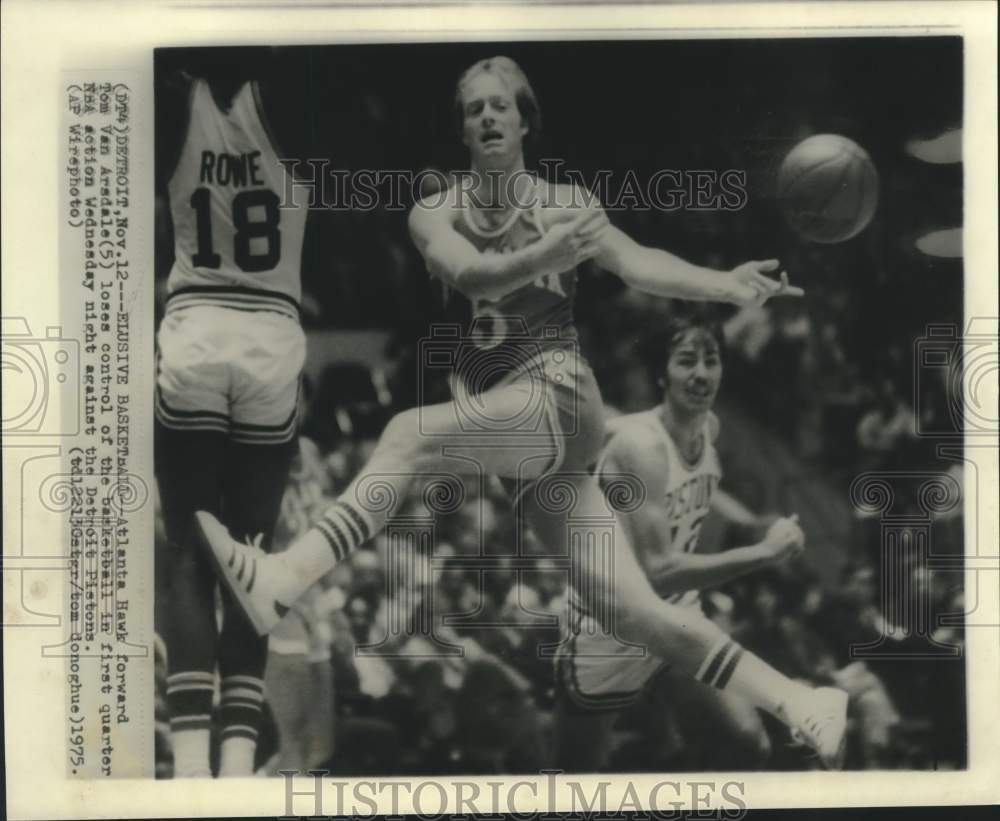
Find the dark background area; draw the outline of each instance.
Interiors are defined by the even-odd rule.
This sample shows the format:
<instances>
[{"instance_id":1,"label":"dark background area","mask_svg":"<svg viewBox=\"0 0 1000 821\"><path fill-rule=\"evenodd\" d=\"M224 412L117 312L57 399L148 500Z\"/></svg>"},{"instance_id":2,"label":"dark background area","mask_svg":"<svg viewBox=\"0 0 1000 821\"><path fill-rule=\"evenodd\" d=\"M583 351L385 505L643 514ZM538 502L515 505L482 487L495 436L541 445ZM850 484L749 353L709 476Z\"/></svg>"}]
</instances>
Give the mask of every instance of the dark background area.
<instances>
[{"instance_id":1,"label":"dark background area","mask_svg":"<svg viewBox=\"0 0 1000 821\"><path fill-rule=\"evenodd\" d=\"M502 53L515 59L530 77L542 108L543 134L528 156L529 168L540 158L562 159L589 180L600 169L609 169L618 183L631 168L642 183L658 169L737 169L747 171L749 202L738 212L612 213L613 221L641 241L661 245L696 262L733 265L750 258L780 257L794 279L810 290L838 287L850 292L855 344L876 347L899 340L900 326L921 319L928 304L953 317L962 309L953 265L915 256L910 241L928 228L961 223L961 167L925 165L902 152L907 138L932 135L961 122L961 38L873 38L869 39L760 41L675 41L380 45L209 51L213 62L229 61L247 75L265 78L281 91L265 98L281 112L271 118L291 155L327 158L339 169L464 170L465 152L458 138L453 106L455 81L463 69L481 57ZM319 303L318 325L364 327L419 323L426 318L426 278L404 229L406 212L316 212L311 220L303 263L303 282ZM774 175L782 157L801 138L828 131L853 138L871 154L881 178L882 198L873 224L856 241L817 249L800 240L781 218L773 197ZM199 54L193 49L157 51L157 77L163 79L174 65L198 68ZM585 294L578 309L586 318L589 305ZM364 271L364 290L353 273Z\"/></svg>"},{"instance_id":2,"label":"dark background area","mask_svg":"<svg viewBox=\"0 0 1000 821\"><path fill-rule=\"evenodd\" d=\"M963 324L963 260L924 255L913 245L917 236L962 224L962 165L922 163L904 149L907 141L962 127L961 38L902 38L359 45L278 49L157 50L158 276L162 284L173 258L162 171L175 144L184 103L173 82L177 71L221 70L261 81L270 118L289 157L328 158L337 169L461 170L467 166L452 107L456 78L474 61L501 53L524 68L542 106L543 131L527 157L529 168L541 158L560 159L587 179L607 168L612 192L631 170L642 184L657 170L745 170L748 200L742 211L611 210L610 220L641 242L666 248L693 262L724 270L749 259L778 258L807 296L750 312L720 306L729 339L721 402L723 486L759 513L799 511L811 544L805 560L725 585L711 600L712 617L785 673L815 684L836 683L852 693L849 767L939 769L965 766L965 676L961 659L856 661L848 647L877 638L899 605L881 586L881 523L850 506L850 480L867 469L962 473L934 450L939 441L912 436L912 428L940 429L951 425L946 385L915 370L914 347L930 323ZM487 647L499 666L439 672L393 668L387 695L366 692L350 649L380 626L385 582L370 551L361 551L341 575L342 607L331 615L338 730L369 757L333 759L334 771L363 773L537 770L551 706L551 668L538 659L531 631L467 631L467 637ZM406 209L316 210L309 216L303 259L303 312L313 356L335 331L383 330L389 341L380 361L342 362L322 368L304 430L318 445L325 471L316 512L348 482L390 413L415 402L416 342L440 314L440 300L406 231ZM881 197L872 223L852 240L828 246L808 242L787 226L774 195L776 168L796 142L815 133L841 133L866 149L879 173ZM576 307L582 341L609 407L624 411L644 409L660 399L644 346L673 308L671 302L635 294L602 271L583 270ZM652 732L642 707L622 718L613 765L618 771L691 769L684 747L657 722ZM445 608L485 595L485 612L502 615L515 588L530 588L556 613L560 598L538 573L496 572L481 591L470 574L446 570L434 594ZM512 526L506 497L498 493L485 501L492 522L455 517L441 524L441 541L458 557L478 551L477 536L501 553ZM899 570L909 581L893 595L929 601L934 616L964 610L960 572L937 572L913 561ZM933 521L934 550L962 561L963 527L960 508ZM809 767L773 726L776 769ZM750 534L718 525L704 550L747 544ZM477 758L467 742L470 727L495 740L492 758ZM481 707L495 693L507 717L483 731ZM938 640L963 644L960 625L938 632ZM904 635L899 648L924 648L927 636ZM901 498L897 514L921 513L915 499Z\"/></svg>"}]
</instances>

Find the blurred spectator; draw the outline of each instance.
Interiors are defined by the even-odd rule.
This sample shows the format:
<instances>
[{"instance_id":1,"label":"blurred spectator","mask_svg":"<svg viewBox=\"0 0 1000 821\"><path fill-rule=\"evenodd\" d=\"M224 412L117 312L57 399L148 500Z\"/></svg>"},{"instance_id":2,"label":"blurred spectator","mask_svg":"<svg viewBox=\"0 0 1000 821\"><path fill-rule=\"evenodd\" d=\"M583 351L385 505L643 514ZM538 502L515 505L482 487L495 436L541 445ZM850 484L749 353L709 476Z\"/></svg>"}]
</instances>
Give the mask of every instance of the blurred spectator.
<instances>
[{"instance_id":1,"label":"blurred spectator","mask_svg":"<svg viewBox=\"0 0 1000 821\"><path fill-rule=\"evenodd\" d=\"M904 448L915 435L915 420L913 411L900 394L893 380L886 378L880 383L874 407L861 417L857 427L857 439L862 461L860 467L868 470L887 469L899 466Z\"/></svg>"},{"instance_id":2,"label":"blurred spectator","mask_svg":"<svg viewBox=\"0 0 1000 821\"><path fill-rule=\"evenodd\" d=\"M270 634L265 681L265 694L276 725L278 750L264 768L271 775L282 769L304 770L322 764L332 754L334 738L333 706L334 696L329 646L332 638L323 613L324 588L321 583L314 586L282 620ZM305 532L330 500L330 483L316 442L302 434L298 440L299 449L292 466L275 534L274 549L280 552L295 538ZM298 410L300 426L308 419L313 392L311 380L304 376L300 389Z\"/></svg>"},{"instance_id":3,"label":"blurred spectator","mask_svg":"<svg viewBox=\"0 0 1000 821\"><path fill-rule=\"evenodd\" d=\"M837 666L843 666L851 660L851 646L876 642L882 635L888 635L891 629L879 607L877 577L873 568L865 563L858 562L845 565L840 586L828 592L815 614L812 625L818 634L824 637L832 652Z\"/></svg>"},{"instance_id":4,"label":"blurred spectator","mask_svg":"<svg viewBox=\"0 0 1000 821\"><path fill-rule=\"evenodd\" d=\"M334 694L329 631L318 612L320 590L315 586L293 609L272 633L269 643L269 654L265 677L265 692L276 725L278 752L266 766L267 773L272 775L283 769L303 771L322 765L334 750L335 726L333 718Z\"/></svg>"},{"instance_id":5,"label":"blurred spectator","mask_svg":"<svg viewBox=\"0 0 1000 821\"><path fill-rule=\"evenodd\" d=\"M848 692L850 699L850 709L853 714L859 743L857 767L867 769L885 769L896 763L892 754L893 733L900 723L901 717L882 682L863 661L855 661L837 670L831 671L830 676L834 684Z\"/></svg>"}]
</instances>

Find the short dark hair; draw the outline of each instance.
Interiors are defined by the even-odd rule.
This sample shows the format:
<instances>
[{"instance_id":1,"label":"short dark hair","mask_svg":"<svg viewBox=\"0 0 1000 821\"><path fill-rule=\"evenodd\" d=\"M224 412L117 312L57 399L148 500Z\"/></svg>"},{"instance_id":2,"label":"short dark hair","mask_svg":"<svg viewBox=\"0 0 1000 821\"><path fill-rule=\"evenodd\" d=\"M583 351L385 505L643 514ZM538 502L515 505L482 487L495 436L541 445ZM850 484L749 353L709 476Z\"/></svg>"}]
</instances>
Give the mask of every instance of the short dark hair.
<instances>
[{"instance_id":1,"label":"short dark hair","mask_svg":"<svg viewBox=\"0 0 1000 821\"><path fill-rule=\"evenodd\" d=\"M490 73L498 75L512 89L520 115L529 128L524 143L532 143L536 141L541 131L541 116L540 107L534 91L524 72L513 59L503 56L498 56L478 61L463 72L456 85L454 100L454 107L458 132L461 136L464 119L464 111L462 103L462 90L465 83L481 73Z\"/></svg>"},{"instance_id":2,"label":"short dark hair","mask_svg":"<svg viewBox=\"0 0 1000 821\"><path fill-rule=\"evenodd\" d=\"M655 382L661 380L674 350L689 330L699 328L709 334L717 344L721 359L725 358L725 337L721 322L713 312L701 306L683 305L670 314L662 326L651 335L644 346L644 359Z\"/></svg>"}]
</instances>

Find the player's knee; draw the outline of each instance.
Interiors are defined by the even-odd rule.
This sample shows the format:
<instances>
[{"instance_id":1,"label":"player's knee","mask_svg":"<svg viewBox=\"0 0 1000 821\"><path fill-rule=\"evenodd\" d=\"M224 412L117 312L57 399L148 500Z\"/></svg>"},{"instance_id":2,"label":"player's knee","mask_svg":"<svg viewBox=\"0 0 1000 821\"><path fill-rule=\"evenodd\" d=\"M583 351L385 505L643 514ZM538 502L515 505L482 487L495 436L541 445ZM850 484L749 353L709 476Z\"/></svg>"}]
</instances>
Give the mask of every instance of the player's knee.
<instances>
[{"instance_id":1,"label":"player's knee","mask_svg":"<svg viewBox=\"0 0 1000 821\"><path fill-rule=\"evenodd\" d=\"M595 605L603 612L613 612L615 617L614 625L616 634L626 641L642 645L662 656L662 652L658 644L668 640L669 628L673 627L662 613L653 608L643 606L645 602L631 603L627 607L618 606L613 590L609 592L597 590L594 596Z\"/></svg>"}]
</instances>

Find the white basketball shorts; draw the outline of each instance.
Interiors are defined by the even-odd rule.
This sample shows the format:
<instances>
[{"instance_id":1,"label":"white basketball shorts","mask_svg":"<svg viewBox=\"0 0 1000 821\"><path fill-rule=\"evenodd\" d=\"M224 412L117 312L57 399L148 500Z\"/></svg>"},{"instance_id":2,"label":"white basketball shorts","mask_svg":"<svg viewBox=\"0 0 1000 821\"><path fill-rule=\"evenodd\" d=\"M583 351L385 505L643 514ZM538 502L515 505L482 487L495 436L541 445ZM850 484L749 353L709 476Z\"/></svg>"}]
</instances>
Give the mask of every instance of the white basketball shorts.
<instances>
[{"instance_id":1,"label":"white basketball shorts","mask_svg":"<svg viewBox=\"0 0 1000 821\"><path fill-rule=\"evenodd\" d=\"M305 335L296 319L280 312L236 310L214 305L197 305L166 313L158 333L158 366L155 411L159 422L172 429L224 432L235 441L254 444L276 444L288 441L295 435L299 377L305 360Z\"/></svg>"}]
</instances>

